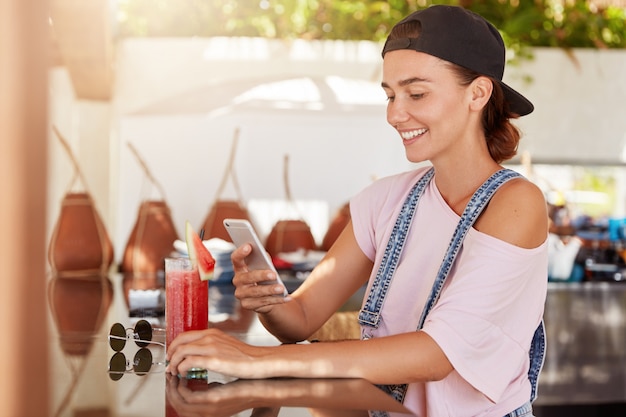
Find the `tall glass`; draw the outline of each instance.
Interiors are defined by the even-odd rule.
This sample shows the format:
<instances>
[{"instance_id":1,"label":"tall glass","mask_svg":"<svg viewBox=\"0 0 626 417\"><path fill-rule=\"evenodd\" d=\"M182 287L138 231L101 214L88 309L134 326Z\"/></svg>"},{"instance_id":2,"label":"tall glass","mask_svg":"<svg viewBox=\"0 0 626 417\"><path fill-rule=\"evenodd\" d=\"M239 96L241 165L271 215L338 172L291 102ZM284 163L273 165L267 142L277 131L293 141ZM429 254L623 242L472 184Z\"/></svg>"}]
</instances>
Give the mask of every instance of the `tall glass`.
<instances>
[{"instance_id":1,"label":"tall glass","mask_svg":"<svg viewBox=\"0 0 626 417\"><path fill-rule=\"evenodd\" d=\"M202 330L208 328L208 281L200 280L198 269L194 268L189 258L166 258L165 263L166 299L166 346L170 344L179 333L191 330Z\"/></svg>"}]
</instances>

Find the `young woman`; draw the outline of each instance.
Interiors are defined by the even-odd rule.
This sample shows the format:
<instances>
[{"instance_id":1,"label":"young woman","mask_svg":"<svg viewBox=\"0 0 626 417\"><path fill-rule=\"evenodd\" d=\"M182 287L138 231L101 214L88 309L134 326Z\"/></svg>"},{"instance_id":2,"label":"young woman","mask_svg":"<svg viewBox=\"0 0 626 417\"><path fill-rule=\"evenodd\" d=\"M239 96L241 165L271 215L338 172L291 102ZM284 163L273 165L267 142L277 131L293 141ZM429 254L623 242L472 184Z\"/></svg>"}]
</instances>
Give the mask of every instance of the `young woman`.
<instances>
[{"instance_id":1,"label":"young woman","mask_svg":"<svg viewBox=\"0 0 626 417\"><path fill-rule=\"evenodd\" d=\"M381 385L420 416L531 416L536 380L543 360L542 317L547 285L547 255L548 217L542 191L520 176L503 181L464 238L437 297L432 295L439 271L456 228L466 207L472 207L483 197L472 197L485 181L502 169L501 163L514 155L521 135L509 120L533 112L532 103L502 82L506 52L498 31L481 17L460 7L432 6L407 17L393 28L383 50L383 87L388 97L387 121L397 130L410 162L429 161L433 165L379 180L351 199L351 222L324 258L298 290L284 299L280 285L256 285L275 278L270 271L248 271L244 260L251 248L246 244L233 252L235 294L244 308L256 311L266 328L286 344L275 347L250 347L216 330L183 334L168 347L169 372L183 374L192 367L203 367L241 378L292 377L357 377ZM364 283L369 285L360 318L363 340L329 343L289 344L307 339ZM419 180L425 181L417 203L406 203Z\"/></svg>"}]
</instances>

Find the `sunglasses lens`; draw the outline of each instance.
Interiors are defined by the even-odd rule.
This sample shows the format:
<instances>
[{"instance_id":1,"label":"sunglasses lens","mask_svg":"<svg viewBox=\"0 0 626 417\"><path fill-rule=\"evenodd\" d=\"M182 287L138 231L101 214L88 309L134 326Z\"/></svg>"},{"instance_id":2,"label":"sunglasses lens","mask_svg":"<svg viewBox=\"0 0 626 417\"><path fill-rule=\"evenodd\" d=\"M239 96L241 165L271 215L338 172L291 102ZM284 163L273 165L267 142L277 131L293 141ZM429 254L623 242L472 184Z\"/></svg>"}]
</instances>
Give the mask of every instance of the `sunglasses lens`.
<instances>
[{"instance_id":1,"label":"sunglasses lens","mask_svg":"<svg viewBox=\"0 0 626 417\"><path fill-rule=\"evenodd\" d=\"M121 351L124 347L126 343L126 331L123 325L116 323L111 327L110 334L109 342L112 349L117 352Z\"/></svg>"},{"instance_id":2,"label":"sunglasses lens","mask_svg":"<svg viewBox=\"0 0 626 417\"><path fill-rule=\"evenodd\" d=\"M109 377L114 381L121 379L126 369L126 360L125 356L120 352L116 352L111 358L109 365Z\"/></svg>"},{"instance_id":3,"label":"sunglasses lens","mask_svg":"<svg viewBox=\"0 0 626 417\"><path fill-rule=\"evenodd\" d=\"M140 348L137 352L134 357L133 366L135 373L142 375L149 372L152 365L153 358L150 350L145 348Z\"/></svg>"},{"instance_id":4,"label":"sunglasses lens","mask_svg":"<svg viewBox=\"0 0 626 417\"><path fill-rule=\"evenodd\" d=\"M149 322L145 320L139 320L135 326L135 332L139 339L146 341L152 341L152 328ZM140 342L136 341L136 344L140 347L145 347L150 343L144 342Z\"/></svg>"}]
</instances>

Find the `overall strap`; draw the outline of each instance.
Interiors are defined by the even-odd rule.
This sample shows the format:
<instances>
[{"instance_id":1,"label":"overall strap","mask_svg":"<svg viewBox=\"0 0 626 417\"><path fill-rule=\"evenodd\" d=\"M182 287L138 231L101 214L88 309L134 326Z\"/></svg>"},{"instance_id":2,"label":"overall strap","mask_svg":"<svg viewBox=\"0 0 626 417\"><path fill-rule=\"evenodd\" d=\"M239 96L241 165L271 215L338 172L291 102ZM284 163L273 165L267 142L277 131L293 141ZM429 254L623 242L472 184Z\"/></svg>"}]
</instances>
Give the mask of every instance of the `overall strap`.
<instances>
[{"instance_id":1,"label":"overall strap","mask_svg":"<svg viewBox=\"0 0 626 417\"><path fill-rule=\"evenodd\" d=\"M495 173L478 188L468 203L455 230L423 311L416 331L421 329L428 314L438 299L445 282L466 235L494 194L503 183L522 176L512 170L504 169ZM396 226L403 223L402 216L406 205L414 208L409 212L412 219L419 198L423 192L418 193L410 193L405 202L389 240L384 257L373 285L371 289L365 306L370 308L370 300L375 299L374 311L367 310L367 313L376 318L376 327L380 319L380 311L392 279L392 274L398 261L402 248L397 248L398 244L404 245L406 236L395 236L399 230L403 230L405 235L408 231L408 225L406 230ZM381 390L386 392L399 402L403 402L408 388L408 384L380 385ZM395 255L389 262L394 264L392 268L384 269L385 259L390 253ZM366 315L362 309L358 321L363 325L369 325L361 317ZM387 412L373 412L373 416L386 416ZM386 271L392 271L387 275L381 275ZM413 188L419 188L421 181ZM432 175L426 180L430 181Z\"/></svg>"},{"instance_id":2,"label":"overall strap","mask_svg":"<svg viewBox=\"0 0 626 417\"><path fill-rule=\"evenodd\" d=\"M380 321L380 312L388 291L390 283L398 263L411 222L416 209L417 204L426 187L434 175L434 168L430 168L425 174L413 187L406 198L395 223L374 281L365 304L361 310L358 317L360 325L376 328L378 328Z\"/></svg>"},{"instance_id":3,"label":"overall strap","mask_svg":"<svg viewBox=\"0 0 626 417\"><path fill-rule=\"evenodd\" d=\"M417 330L421 329L428 314L439 298L446 279L450 271L467 233L473 225L500 186L512 179L522 176L518 173L508 169L504 169L495 173L482 184L476 191L466 206L457 225L443 261L441 265L420 319Z\"/></svg>"},{"instance_id":4,"label":"overall strap","mask_svg":"<svg viewBox=\"0 0 626 417\"><path fill-rule=\"evenodd\" d=\"M500 170L490 177L475 193L466 207L456 228L445 257L441 265L427 302L422 313L417 330L422 328L428 314L439 298L446 279L467 233L499 187L509 180L522 176L512 170ZM530 367L527 375L531 385L530 403L537 398L538 377L545 361L545 327L542 319L533 335L529 352ZM404 398L408 386L404 385L394 387L393 392L396 397Z\"/></svg>"}]
</instances>

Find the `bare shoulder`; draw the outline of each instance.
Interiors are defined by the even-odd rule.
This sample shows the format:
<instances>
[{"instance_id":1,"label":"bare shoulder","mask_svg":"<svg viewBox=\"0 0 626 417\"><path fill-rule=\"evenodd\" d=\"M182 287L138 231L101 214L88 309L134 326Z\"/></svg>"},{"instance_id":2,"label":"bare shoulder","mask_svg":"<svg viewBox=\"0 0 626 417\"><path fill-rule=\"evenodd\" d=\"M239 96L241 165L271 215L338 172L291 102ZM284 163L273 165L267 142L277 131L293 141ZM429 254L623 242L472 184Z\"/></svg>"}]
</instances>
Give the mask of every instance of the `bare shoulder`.
<instances>
[{"instance_id":1,"label":"bare shoulder","mask_svg":"<svg viewBox=\"0 0 626 417\"><path fill-rule=\"evenodd\" d=\"M484 212L478 220L475 226L477 230L517 246L530 249L540 246L546 240L548 229L548 216L546 203L542 191L534 184L523 178L519 178L510 181L503 185L495 194Z\"/></svg>"}]
</instances>

